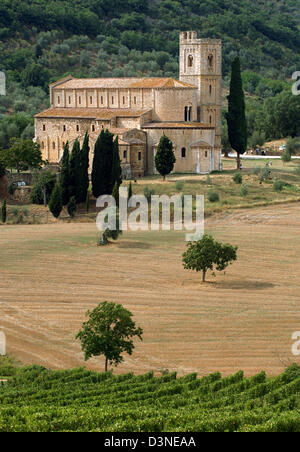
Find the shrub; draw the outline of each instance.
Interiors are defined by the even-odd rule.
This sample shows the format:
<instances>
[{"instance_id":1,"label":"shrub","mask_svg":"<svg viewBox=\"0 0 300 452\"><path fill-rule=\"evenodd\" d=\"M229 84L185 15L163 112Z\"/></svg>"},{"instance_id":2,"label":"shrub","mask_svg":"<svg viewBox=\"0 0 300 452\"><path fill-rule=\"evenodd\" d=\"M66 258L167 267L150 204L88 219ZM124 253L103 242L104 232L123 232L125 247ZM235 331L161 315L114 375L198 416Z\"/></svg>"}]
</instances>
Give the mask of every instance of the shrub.
<instances>
[{"instance_id":1,"label":"shrub","mask_svg":"<svg viewBox=\"0 0 300 452\"><path fill-rule=\"evenodd\" d=\"M19 208L18 207L14 207L12 210L12 214L15 218L16 217L19 215Z\"/></svg>"},{"instance_id":2,"label":"shrub","mask_svg":"<svg viewBox=\"0 0 300 452\"><path fill-rule=\"evenodd\" d=\"M238 184L242 184L243 178L242 174L240 172L236 172L233 176L233 178L232 178L235 183Z\"/></svg>"},{"instance_id":3,"label":"shrub","mask_svg":"<svg viewBox=\"0 0 300 452\"><path fill-rule=\"evenodd\" d=\"M212 185L212 180L209 174L206 176L206 181L207 185Z\"/></svg>"},{"instance_id":4,"label":"shrub","mask_svg":"<svg viewBox=\"0 0 300 452\"><path fill-rule=\"evenodd\" d=\"M260 178L260 182L264 182L262 181L269 179L271 175L271 171L269 166L267 163L264 168L261 171Z\"/></svg>"},{"instance_id":5,"label":"shrub","mask_svg":"<svg viewBox=\"0 0 300 452\"><path fill-rule=\"evenodd\" d=\"M220 198L219 199L219 194L215 191L214 190L210 190L208 194L208 198L211 203L213 203L218 202Z\"/></svg>"},{"instance_id":6,"label":"shrub","mask_svg":"<svg viewBox=\"0 0 300 452\"><path fill-rule=\"evenodd\" d=\"M51 212L55 218L58 218L62 210L62 192L61 187L59 183L58 182L55 186L54 190L52 192L49 203L49 208Z\"/></svg>"},{"instance_id":7,"label":"shrub","mask_svg":"<svg viewBox=\"0 0 300 452\"><path fill-rule=\"evenodd\" d=\"M182 191L184 187L185 182L183 181L177 181L176 184L176 189L178 192L182 192Z\"/></svg>"},{"instance_id":8,"label":"shrub","mask_svg":"<svg viewBox=\"0 0 300 452\"><path fill-rule=\"evenodd\" d=\"M153 189L149 189L149 187L145 187L144 190L144 195L146 198L149 204L150 201L151 203L151 196L155 195L155 190Z\"/></svg>"},{"instance_id":9,"label":"shrub","mask_svg":"<svg viewBox=\"0 0 300 452\"><path fill-rule=\"evenodd\" d=\"M243 184L241 187L240 191L240 195L243 197L246 197L249 193L249 191L247 185Z\"/></svg>"},{"instance_id":10,"label":"shrub","mask_svg":"<svg viewBox=\"0 0 300 452\"><path fill-rule=\"evenodd\" d=\"M291 153L287 150L282 154L281 158L283 162L290 162L291 160Z\"/></svg>"},{"instance_id":11,"label":"shrub","mask_svg":"<svg viewBox=\"0 0 300 452\"><path fill-rule=\"evenodd\" d=\"M279 192L280 192L284 189L285 183L281 180L277 180L275 181L274 182L273 187L274 191Z\"/></svg>"}]
</instances>

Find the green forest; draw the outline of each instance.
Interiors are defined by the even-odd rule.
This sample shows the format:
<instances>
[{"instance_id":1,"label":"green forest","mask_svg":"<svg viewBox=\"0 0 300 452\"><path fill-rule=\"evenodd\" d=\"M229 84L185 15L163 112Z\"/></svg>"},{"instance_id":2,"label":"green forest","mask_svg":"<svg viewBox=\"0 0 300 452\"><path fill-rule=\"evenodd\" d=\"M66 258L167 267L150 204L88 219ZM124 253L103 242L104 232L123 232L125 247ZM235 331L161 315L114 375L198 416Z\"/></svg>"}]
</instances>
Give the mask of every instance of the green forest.
<instances>
[{"instance_id":1,"label":"green forest","mask_svg":"<svg viewBox=\"0 0 300 452\"><path fill-rule=\"evenodd\" d=\"M10 138L31 138L33 134L33 114L48 107L48 84L70 73L76 77L109 77L158 76L178 77L178 44L180 30L196 30L200 37L221 38L223 42L223 66L224 88L228 87L232 59L239 54L243 73L244 88L247 93L247 113L250 139L254 137L277 138L300 135L300 96L292 98L290 90L292 73L300 69L300 0L279 0L266 2L262 0L170 0L145 1L140 0L2 0L0 6L0 70L7 74L7 96L0 96L0 148L8 148Z\"/></svg>"}]
</instances>

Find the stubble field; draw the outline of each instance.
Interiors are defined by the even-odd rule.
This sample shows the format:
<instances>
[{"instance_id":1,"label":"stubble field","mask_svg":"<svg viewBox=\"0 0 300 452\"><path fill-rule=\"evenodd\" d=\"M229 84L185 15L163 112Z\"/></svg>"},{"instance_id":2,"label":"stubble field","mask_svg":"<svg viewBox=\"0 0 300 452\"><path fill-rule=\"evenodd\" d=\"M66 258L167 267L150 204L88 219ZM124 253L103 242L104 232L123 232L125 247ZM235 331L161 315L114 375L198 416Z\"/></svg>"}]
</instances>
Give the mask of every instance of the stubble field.
<instances>
[{"instance_id":1,"label":"stubble field","mask_svg":"<svg viewBox=\"0 0 300 452\"><path fill-rule=\"evenodd\" d=\"M8 353L26 364L34 363L53 368L66 368L85 365L80 347L75 338L87 311L105 300L122 303L134 313L135 321L144 328L144 340L115 372L120 373L132 371L138 374L153 370L157 372L166 369L178 371L179 375L194 372L204 375L216 371L229 375L242 368L249 377L263 369L270 375L279 374L289 364L298 360L291 354L292 332L300 330L299 302L300 298L300 211L298 203L276 206L222 213L206 221L206 229L218 239L239 245L238 262L229 268L226 275L209 276L207 285L201 284L201 275L182 269L181 256L186 246L183 234L171 232L125 233L118 243L102 248L96 246L98 231L93 223L63 223L43 225L11 225L0 228L1 265L0 276L0 328L6 332ZM89 368L103 370L104 359L98 358L86 363Z\"/></svg>"}]
</instances>

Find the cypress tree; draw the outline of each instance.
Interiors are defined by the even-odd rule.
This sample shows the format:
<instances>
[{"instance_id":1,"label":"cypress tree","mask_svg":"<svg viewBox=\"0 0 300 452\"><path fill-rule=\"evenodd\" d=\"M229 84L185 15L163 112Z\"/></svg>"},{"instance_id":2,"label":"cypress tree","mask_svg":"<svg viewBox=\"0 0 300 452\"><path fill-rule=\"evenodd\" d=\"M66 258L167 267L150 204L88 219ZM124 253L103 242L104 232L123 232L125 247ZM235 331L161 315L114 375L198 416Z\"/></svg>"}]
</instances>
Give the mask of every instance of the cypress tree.
<instances>
[{"instance_id":1,"label":"cypress tree","mask_svg":"<svg viewBox=\"0 0 300 452\"><path fill-rule=\"evenodd\" d=\"M2 223L6 223L7 217L7 208L6 199L5 199L2 205L1 215Z\"/></svg>"},{"instance_id":2,"label":"cypress tree","mask_svg":"<svg viewBox=\"0 0 300 452\"><path fill-rule=\"evenodd\" d=\"M247 122L245 112L245 101L242 80L241 73L240 60L237 56L232 63L232 68L230 88L230 93L228 97L228 112L226 116L228 127L228 135L231 147L237 152L237 169L240 170L240 157L247 149L247 141L248 137L247 128Z\"/></svg>"},{"instance_id":3,"label":"cypress tree","mask_svg":"<svg viewBox=\"0 0 300 452\"><path fill-rule=\"evenodd\" d=\"M111 182L113 189L116 183L117 184L119 188L122 183L122 174L121 163L119 153L119 147L118 136L117 136L114 141L113 146L113 152L112 173L112 180Z\"/></svg>"},{"instance_id":4,"label":"cypress tree","mask_svg":"<svg viewBox=\"0 0 300 452\"><path fill-rule=\"evenodd\" d=\"M80 170L79 193L79 202L85 202L87 197L87 193L89 188L89 176L88 172L89 168L89 153L90 149L89 144L89 137L88 132L86 132L83 144L80 155L81 164L80 166Z\"/></svg>"},{"instance_id":5,"label":"cypress tree","mask_svg":"<svg viewBox=\"0 0 300 452\"><path fill-rule=\"evenodd\" d=\"M111 185L112 172L113 154L113 135L107 129L105 132L103 129L95 144L94 153L93 165L92 172L92 187L93 195L97 198L102 195L108 194L107 195L111 194L113 188Z\"/></svg>"},{"instance_id":6,"label":"cypress tree","mask_svg":"<svg viewBox=\"0 0 300 452\"><path fill-rule=\"evenodd\" d=\"M77 203L80 202L80 197L81 189L80 191L81 173L81 157L80 144L77 138L73 144L72 152L70 157L69 166L69 175L70 179L69 192L69 197L75 197Z\"/></svg>"},{"instance_id":7,"label":"cypress tree","mask_svg":"<svg viewBox=\"0 0 300 452\"><path fill-rule=\"evenodd\" d=\"M49 209L55 218L58 218L62 210L62 194L61 185L58 183L56 183L49 202Z\"/></svg>"},{"instance_id":8,"label":"cypress tree","mask_svg":"<svg viewBox=\"0 0 300 452\"><path fill-rule=\"evenodd\" d=\"M62 161L62 165L60 177L60 181L62 192L62 202L64 207L68 204L70 196L69 192L70 188L70 175L69 170L70 172L69 163L70 158L69 149L69 143L67 142L65 146Z\"/></svg>"},{"instance_id":9,"label":"cypress tree","mask_svg":"<svg viewBox=\"0 0 300 452\"><path fill-rule=\"evenodd\" d=\"M163 135L160 140L155 158L155 165L158 172L162 175L165 181L166 175L170 174L174 167L176 160L173 150L173 144L166 135Z\"/></svg>"},{"instance_id":10,"label":"cypress tree","mask_svg":"<svg viewBox=\"0 0 300 452\"><path fill-rule=\"evenodd\" d=\"M131 198L133 194L132 187L132 182L130 181L128 192L128 199L130 199Z\"/></svg>"},{"instance_id":11,"label":"cypress tree","mask_svg":"<svg viewBox=\"0 0 300 452\"><path fill-rule=\"evenodd\" d=\"M68 204L67 209L70 216L71 217L73 218L75 215L76 210L77 208L76 204L76 200L75 196L72 196Z\"/></svg>"},{"instance_id":12,"label":"cypress tree","mask_svg":"<svg viewBox=\"0 0 300 452\"><path fill-rule=\"evenodd\" d=\"M119 186L117 182L115 182L115 184L113 188L112 195L114 198L116 202L116 205L119 206Z\"/></svg>"}]
</instances>

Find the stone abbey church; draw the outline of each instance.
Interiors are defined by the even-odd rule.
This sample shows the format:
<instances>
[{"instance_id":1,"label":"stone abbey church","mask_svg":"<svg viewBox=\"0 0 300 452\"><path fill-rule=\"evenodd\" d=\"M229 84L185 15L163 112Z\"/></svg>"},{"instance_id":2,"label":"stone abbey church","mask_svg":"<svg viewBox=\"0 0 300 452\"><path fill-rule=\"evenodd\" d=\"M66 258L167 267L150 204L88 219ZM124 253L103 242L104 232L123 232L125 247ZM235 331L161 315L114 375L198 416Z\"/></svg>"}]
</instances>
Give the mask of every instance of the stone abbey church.
<instances>
[{"instance_id":1,"label":"stone abbey church","mask_svg":"<svg viewBox=\"0 0 300 452\"><path fill-rule=\"evenodd\" d=\"M90 134L90 162L92 162L94 144L103 127L119 137L120 157L124 176L137 178L146 175L155 174L154 158L160 138L164 134L173 142L176 161L174 173L193 173L202 174L221 169L221 125L222 45L221 40L205 39L197 39L197 32L181 32L180 37L180 80L169 78L115 78L77 79L69 76L50 85L50 108L35 116L35 139L40 144L44 160L56 165L61 160L65 143L69 141L70 147L77 137L82 143L86 130Z\"/></svg>"}]
</instances>

